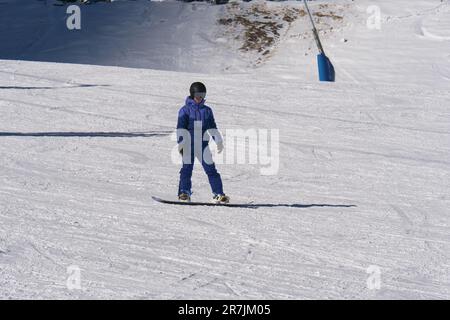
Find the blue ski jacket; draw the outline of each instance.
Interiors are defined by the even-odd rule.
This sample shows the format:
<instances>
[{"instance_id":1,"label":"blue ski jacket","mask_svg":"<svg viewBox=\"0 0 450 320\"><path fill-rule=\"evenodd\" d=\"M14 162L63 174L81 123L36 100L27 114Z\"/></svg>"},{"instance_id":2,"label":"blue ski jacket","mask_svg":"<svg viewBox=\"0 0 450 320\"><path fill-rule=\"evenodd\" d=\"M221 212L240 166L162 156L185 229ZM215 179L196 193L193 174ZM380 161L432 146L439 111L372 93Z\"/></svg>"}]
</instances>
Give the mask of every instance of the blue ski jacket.
<instances>
[{"instance_id":1,"label":"blue ski jacket","mask_svg":"<svg viewBox=\"0 0 450 320\"><path fill-rule=\"evenodd\" d=\"M204 104L205 100L203 99L198 105L194 100L188 96L186 99L185 104L179 111L178 118L177 129L184 129L188 130L191 136L191 140L193 143L194 127L194 121L202 121L202 137L208 129L217 129L217 126L214 117L212 109ZM178 136L178 143L182 142L182 137ZM215 136L212 137L217 140Z\"/></svg>"}]
</instances>

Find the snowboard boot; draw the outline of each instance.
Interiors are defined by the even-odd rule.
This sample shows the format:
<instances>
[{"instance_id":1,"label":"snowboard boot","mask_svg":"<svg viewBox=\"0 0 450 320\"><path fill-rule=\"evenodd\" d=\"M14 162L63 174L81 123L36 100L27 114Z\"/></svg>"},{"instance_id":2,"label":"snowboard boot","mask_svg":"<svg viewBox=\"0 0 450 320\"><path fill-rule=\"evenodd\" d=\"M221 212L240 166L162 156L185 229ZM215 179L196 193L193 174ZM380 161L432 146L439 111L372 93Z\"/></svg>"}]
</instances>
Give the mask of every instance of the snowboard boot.
<instances>
[{"instance_id":1,"label":"snowboard boot","mask_svg":"<svg viewBox=\"0 0 450 320\"><path fill-rule=\"evenodd\" d=\"M217 204L225 204L229 203L230 198L224 194L220 194L222 195L215 195L213 199L213 202Z\"/></svg>"},{"instance_id":2,"label":"snowboard boot","mask_svg":"<svg viewBox=\"0 0 450 320\"><path fill-rule=\"evenodd\" d=\"M183 202L190 202L191 200L190 195L186 193L181 193L178 197L179 200Z\"/></svg>"}]
</instances>

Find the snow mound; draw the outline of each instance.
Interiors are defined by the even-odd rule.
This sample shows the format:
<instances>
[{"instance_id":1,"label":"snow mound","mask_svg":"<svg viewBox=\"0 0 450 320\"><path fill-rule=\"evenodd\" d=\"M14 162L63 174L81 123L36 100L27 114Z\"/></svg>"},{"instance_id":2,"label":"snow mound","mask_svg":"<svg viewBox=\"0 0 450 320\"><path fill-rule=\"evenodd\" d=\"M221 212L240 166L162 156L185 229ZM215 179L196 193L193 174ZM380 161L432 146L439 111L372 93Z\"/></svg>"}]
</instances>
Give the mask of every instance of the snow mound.
<instances>
[{"instance_id":1,"label":"snow mound","mask_svg":"<svg viewBox=\"0 0 450 320\"><path fill-rule=\"evenodd\" d=\"M450 41L450 6L444 7L435 14L424 19L421 23L421 30L424 37L428 39L440 41Z\"/></svg>"}]
</instances>

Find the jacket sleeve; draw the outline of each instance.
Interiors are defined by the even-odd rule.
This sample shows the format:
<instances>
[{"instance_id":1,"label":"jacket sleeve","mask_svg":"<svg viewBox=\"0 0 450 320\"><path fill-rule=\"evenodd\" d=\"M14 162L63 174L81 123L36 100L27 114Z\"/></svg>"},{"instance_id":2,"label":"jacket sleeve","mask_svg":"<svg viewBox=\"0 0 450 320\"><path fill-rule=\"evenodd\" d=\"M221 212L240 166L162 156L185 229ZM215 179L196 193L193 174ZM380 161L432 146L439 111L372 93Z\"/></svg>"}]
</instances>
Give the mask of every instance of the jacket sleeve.
<instances>
[{"instance_id":1,"label":"jacket sleeve","mask_svg":"<svg viewBox=\"0 0 450 320\"><path fill-rule=\"evenodd\" d=\"M223 138L217 127L212 109L211 111L211 115L209 124L208 129L214 141L218 144L223 142Z\"/></svg>"},{"instance_id":2,"label":"jacket sleeve","mask_svg":"<svg viewBox=\"0 0 450 320\"><path fill-rule=\"evenodd\" d=\"M184 109L185 108L181 108L178 115L177 128L177 140L178 144L182 142L183 138L183 137L180 133L181 130L178 129L183 129L187 130L188 129L189 121L189 117L186 113Z\"/></svg>"},{"instance_id":3,"label":"jacket sleeve","mask_svg":"<svg viewBox=\"0 0 450 320\"><path fill-rule=\"evenodd\" d=\"M212 110L210 110L210 117L209 122L208 129L217 129L217 126L215 120L214 115Z\"/></svg>"}]
</instances>

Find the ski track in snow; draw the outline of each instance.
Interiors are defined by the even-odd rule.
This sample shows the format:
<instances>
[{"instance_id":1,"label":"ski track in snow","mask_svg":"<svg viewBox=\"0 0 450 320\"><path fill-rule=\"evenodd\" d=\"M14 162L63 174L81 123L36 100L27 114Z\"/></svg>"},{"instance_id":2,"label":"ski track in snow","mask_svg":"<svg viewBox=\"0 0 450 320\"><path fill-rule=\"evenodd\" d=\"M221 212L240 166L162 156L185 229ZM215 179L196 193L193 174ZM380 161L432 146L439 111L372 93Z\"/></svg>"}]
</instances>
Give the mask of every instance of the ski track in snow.
<instances>
[{"instance_id":1,"label":"ski track in snow","mask_svg":"<svg viewBox=\"0 0 450 320\"><path fill-rule=\"evenodd\" d=\"M439 60L449 43L416 36L414 15L409 19L389 19L390 29L374 32L350 26L343 30L349 47L330 35L323 40L345 77L334 84L316 83L315 64L292 59L303 52L302 42L277 48L277 53L261 68L234 74L205 74L67 64L0 60L0 298L188 299L450 299L449 257L450 124L448 80L442 79L443 70L449 70L449 60ZM207 103L213 107L219 128L280 128L280 169L277 175L262 176L257 165L219 165L226 191L236 203L324 205L331 206L240 208L168 206L152 201L151 195L173 198L177 189L179 164L171 164L170 155L174 142L169 138L189 84L200 77L208 87ZM202 170L196 166L193 177L195 200L208 200L211 192ZM438 11L435 2L420 1L420 18L433 27L436 34L443 34L435 20L425 20L442 12L446 3ZM381 290L367 289L367 268L373 264L381 268ZM81 268L81 290L67 289L67 267ZM401 13L408 3L383 1L382 8ZM412 48L409 60L393 49L406 45ZM390 53L376 45L383 36ZM293 34L301 32L301 21L288 31ZM346 56L351 49L358 65ZM354 205L350 207L329 207L337 205ZM184 13L181 7L175 17Z\"/></svg>"}]
</instances>

